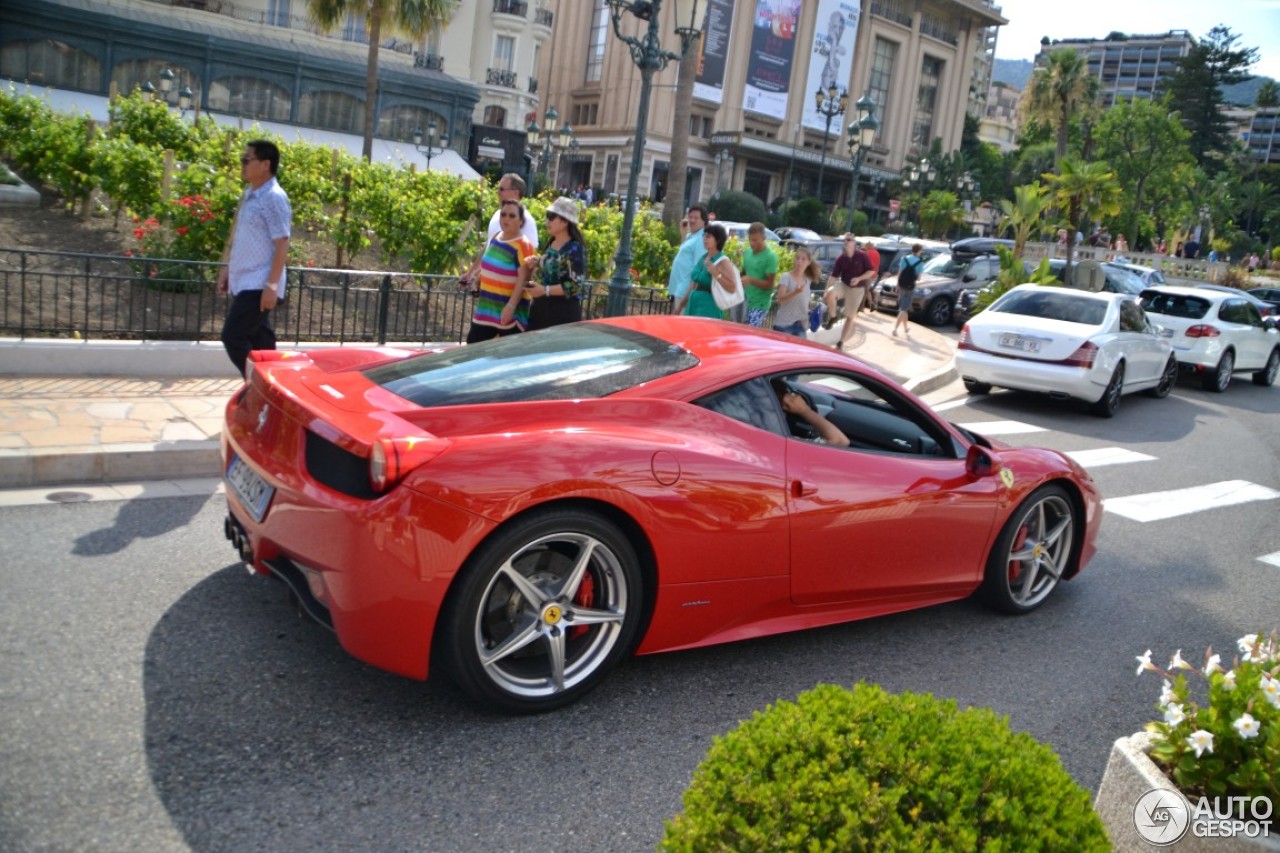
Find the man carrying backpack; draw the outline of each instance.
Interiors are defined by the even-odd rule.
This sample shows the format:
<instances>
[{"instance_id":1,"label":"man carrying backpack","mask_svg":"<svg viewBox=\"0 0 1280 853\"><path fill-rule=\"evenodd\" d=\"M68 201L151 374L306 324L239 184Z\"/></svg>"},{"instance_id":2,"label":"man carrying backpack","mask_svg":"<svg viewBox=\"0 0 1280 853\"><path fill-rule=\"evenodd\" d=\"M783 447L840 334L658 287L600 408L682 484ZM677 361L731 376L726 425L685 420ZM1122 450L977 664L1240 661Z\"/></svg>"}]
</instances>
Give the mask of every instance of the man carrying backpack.
<instances>
[{"instance_id":1,"label":"man carrying backpack","mask_svg":"<svg viewBox=\"0 0 1280 853\"><path fill-rule=\"evenodd\" d=\"M909 312L920 268L924 262L921 256L923 248L922 244L917 243L912 246L910 254L901 259L897 280L898 296L898 312L892 333L896 337L898 333L898 328L902 327L905 336L909 336Z\"/></svg>"}]
</instances>

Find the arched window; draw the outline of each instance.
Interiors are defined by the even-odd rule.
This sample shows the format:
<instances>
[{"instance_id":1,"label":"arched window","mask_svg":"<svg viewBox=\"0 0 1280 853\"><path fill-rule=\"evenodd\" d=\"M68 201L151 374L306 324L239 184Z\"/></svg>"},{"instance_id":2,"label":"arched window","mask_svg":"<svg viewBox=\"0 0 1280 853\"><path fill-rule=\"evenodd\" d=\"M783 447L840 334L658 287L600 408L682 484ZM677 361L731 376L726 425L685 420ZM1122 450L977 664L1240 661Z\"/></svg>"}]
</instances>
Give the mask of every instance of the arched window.
<instances>
[{"instance_id":1,"label":"arched window","mask_svg":"<svg viewBox=\"0 0 1280 853\"><path fill-rule=\"evenodd\" d=\"M254 77L242 76L228 76L216 80L211 84L207 104L208 109L235 115L241 115L263 120L286 121L290 118L291 98L287 90L282 87Z\"/></svg>"},{"instance_id":2,"label":"arched window","mask_svg":"<svg viewBox=\"0 0 1280 853\"><path fill-rule=\"evenodd\" d=\"M171 104L178 104L178 94L185 86L197 93L201 91L200 79L188 69L161 59L139 59L118 62L112 70L112 78L121 94L129 94L149 81L155 88L156 99L161 97L162 75L166 68L174 74L169 90L168 99Z\"/></svg>"},{"instance_id":3,"label":"arched window","mask_svg":"<svg viewBox=\"0 0 1280 853\"><path fill-rule=\"evenodd\" d=\"M442 146L444 137L452 137L452 129L444 117L422 107L409 105L402 105L382 110L380 115L376 133L379 137L407 142L411 142L414 131L421 129L424 135L424 144L430 122L434 119L437 126L436 146ZM450 143L457 141L451 138Z\"/></svg>"},{"instance_id":4,"label":"arched window","mask_svg":"<svg viewBox=\"0 0 1280 853\"><path fill-rule=\"evenodd\" d=\"M99 92L102 87L102 70L100 61L91 54L62 42L50 39L37 41L19 41L9 42L0 47L0 76L37 85Z\"/></svg>"},{"instance_id":5,"label":"arched window","mask_svg":"<svg viewBox=\"0 0 1280 853\"><path fill-rule=\"evenodd\" d=\"M483 114L483 123L488 126L499 127L505 127L507 111L504 107L493 105L485 107Z\"/></svg>"},{"instance_id":6,"label":"arched window","mask_svg":"<svg viewBox=\"0 0 1280 853\"><path fill-rule=\"evenodd\" d=\"M365 107L362 102L348 94L332 91L318 91L304 94L299 101L297 122L301 124L350 133L362 133Z\"/></svg>"}]
</instances>

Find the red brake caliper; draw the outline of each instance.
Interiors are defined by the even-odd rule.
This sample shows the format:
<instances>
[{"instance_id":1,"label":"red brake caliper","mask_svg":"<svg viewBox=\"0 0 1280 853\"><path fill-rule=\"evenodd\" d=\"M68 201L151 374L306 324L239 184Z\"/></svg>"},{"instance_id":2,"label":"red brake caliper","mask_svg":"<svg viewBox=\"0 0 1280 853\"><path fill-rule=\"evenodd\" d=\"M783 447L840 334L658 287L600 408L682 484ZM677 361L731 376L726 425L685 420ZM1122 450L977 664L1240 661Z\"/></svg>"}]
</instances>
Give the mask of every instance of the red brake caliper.
<instances>
[{"instance_id":1,"label":"red brake caliper","mask_svg":"<svg viewBox=\"0 0 1280 853\"><path fill-rule=\"evenodd\" d=\"M1012 544L1011 551L1016 551L1021 549L1028 537L1028 526L1024 525L1019 528ZM1022 573L1021 560L1011 560L1008 566L1008 580L1012 583L1016 582Z\"/></svg>"},{"instance_id":2,"label":"red brake caliper","mask_svg":"<svg viewBox=\"0 0 1280 853\"><path fill-rule=\"evenodd\" d=\"M575 604L586 607L594 603L594 577L590 574L586 574L583 579L573 599ZM582 625L570 628L568 635L570 639L575 639L588 631L588 626Z\"/></svg>"}]
</instances>

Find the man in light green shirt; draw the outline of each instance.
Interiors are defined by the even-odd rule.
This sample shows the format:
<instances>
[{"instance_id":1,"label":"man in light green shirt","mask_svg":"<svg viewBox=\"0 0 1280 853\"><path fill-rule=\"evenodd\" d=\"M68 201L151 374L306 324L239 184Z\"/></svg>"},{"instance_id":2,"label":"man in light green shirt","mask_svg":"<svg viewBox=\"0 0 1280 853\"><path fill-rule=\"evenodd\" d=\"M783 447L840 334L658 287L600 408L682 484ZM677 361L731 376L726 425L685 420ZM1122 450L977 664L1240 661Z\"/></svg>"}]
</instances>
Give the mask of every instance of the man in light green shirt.
<instances>
[{"instance_id":1,"label":"man in light green shirt","mask_svg":"<svg viewBox=\"0 0 1280 853\"><path fill-rule=\"evenodd\" d=\"M777 254L766 245L764 224L755 221L748 227L748 246L743 249L743 284L745 288L746 324L763 328L771 307L776 286L779 263Z\"/></svg>"}]
</instances>

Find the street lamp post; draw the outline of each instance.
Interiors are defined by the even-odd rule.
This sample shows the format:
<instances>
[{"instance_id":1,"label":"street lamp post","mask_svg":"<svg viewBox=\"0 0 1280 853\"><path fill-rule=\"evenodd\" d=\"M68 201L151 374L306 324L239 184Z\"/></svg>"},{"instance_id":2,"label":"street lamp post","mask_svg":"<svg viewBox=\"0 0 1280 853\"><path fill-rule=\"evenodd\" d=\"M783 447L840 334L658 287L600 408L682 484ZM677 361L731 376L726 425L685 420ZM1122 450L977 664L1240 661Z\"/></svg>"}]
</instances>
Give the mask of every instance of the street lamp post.
<instances>
[{"instance_id":1,"label":"street lamp post","mask_svg":"<svg viewBox=\"0 0 1280 853\"><path fill-rule=\"evenodd\" d=\"M662 49L659 32L659 24L663 0L608 0L615 37L628 46L631 57L641 73L641 87L623 223L610 281L606 316L619 316L626 313L628 295L632 285L630 275L632 261L631 244L639 177L646 135L653 72L664 69L670 61L679 61L699 35L706 12L707 0L683 0L688 16L681 15L681 0L672 0L676 21L675 31L680 40L680 53L675 53ZM648 23L639 38L622 33L622 20L626 12Z\"/></svg>"},{"instance_id":2,"label":"street lamp post","mask_svg":"<svg viewBox=\"0 0 1280 853\"><path fill-rule=\"evenodd\" d=\"M431 161L434 156L445 153L450 144L450 137L446 134L440 141L440 146L436 146L439 127L437 120L433 117L429 119L424 145L424 134L420 127L413 129L412 138L415 148L427 158L427 171L431 170Z\"/></svg>"},{"instance_id":3,"label":"street lamp post","mask_svg":"<svg viewBox=\"0 0 1280 853\"><path fill-rule=\"evenodd\" d=\"M825 158L831 123L835 117L844 113L847 106L848 96L847 91L842 92L832 83L827 90L818 89L815 93L815 105L819 114L825 116L826 120L817 186L817 198L822 201L822 189L825 167Z\"/></svg>"},{"instance_id":4,"label":"street lamp post","mask_svg":"<svg viewBox=\"0 0 1280 853\"><path fill-rule=\"evenodd\" d=\"M937 173L936 169L926 158L922 158L916 165L912 167L908 175L913 193L918 197L916 226L918 235L923 233L919 220L923 204L923 197L924 191L936 177Z\"/></svg>"},{"instance_id":5,"label":"street lamp post","mask_svg":"<svg viewBox=\"0 0 1280 853\"><path fill-rule=\"evenodd\" d=\"M577 142L570 124L560 125L558 113L553 106L545 112L541 128L532 120L526 129L529 147L536 152L532 172L547 175L555 151L569 148Z\"/></svg>"},{"instance_id":6,"label":"street lamp post","mask_svg":"<svg viewBox=\"0 0 1280 853\"><path fill-rule=\"evenodd\" d=\"M875 116L875 103L868 90L855 104L858 118L847 127L848 147L853 163L853 183L851 193L847 232L853 232L854 216L857 204L860 177L866 151L874 142L879 123Z\"/></svg>"},{"instance_id":7,"label":"street lamp post","mask_svg":"<svg viewBox=\"0 0 1280 853\"><path fill-rule=\"evenodd\" d=\"M970 171L965 171L956 180L956 188L964 206L967 217L967 222L971 231L974 223L973 208L973 197L976 181Z\"/></svg>"}]
</instances>

